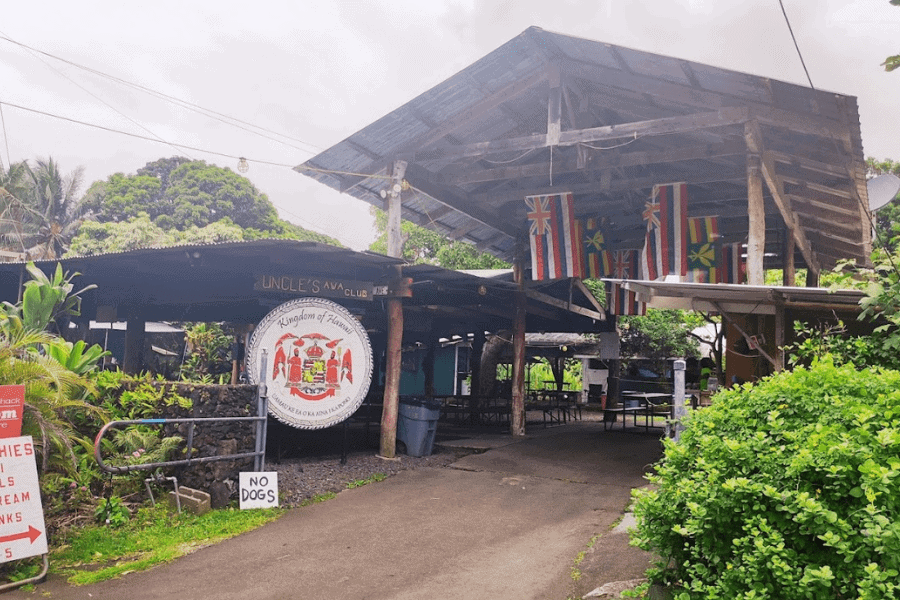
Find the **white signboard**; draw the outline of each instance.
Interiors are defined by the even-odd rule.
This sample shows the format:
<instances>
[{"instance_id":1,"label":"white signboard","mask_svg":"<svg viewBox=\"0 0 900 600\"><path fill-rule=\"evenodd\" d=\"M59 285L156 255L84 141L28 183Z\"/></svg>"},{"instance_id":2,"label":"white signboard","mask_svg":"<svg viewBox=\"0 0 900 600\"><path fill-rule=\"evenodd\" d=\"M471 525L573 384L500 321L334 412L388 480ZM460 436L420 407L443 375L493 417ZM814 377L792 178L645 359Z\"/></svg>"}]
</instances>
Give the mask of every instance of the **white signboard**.
<instances>
[{"instance_id":1,"label":"white signboard","mask_svg":"<svg viewBox=\"0 0 900 600\"><path fill-rule=\"evenodd\" d=\"M372 351L368 335L360 322L341 305L321 298L301 298L282 304L267 314L255 330L248 347L247 372L252 383L267 385L269 412L283 423L302 429L316 429L328 427L344 421L358 409L367 395L372 375ZM268 359L266 373L260 373L260 357L265 349Z\"/></svg>"},{"instance_id":2,"label":"white signboard","mask_svg":"<svg viewBox=\"0 0 900 600\"><path fill-rule=\"evenodd\" d=\"M239 479L240 494L239 503L239 509L274 508L279 506L277 472L239 472Z\"/></svg>"},{"instance_id":3,"label":"white signboard","mask_svg":"<svg viewBox=\"0 0 900 600\"><path fill-rule=\"evenodd\" d=\"M0 563L48 553L48 548L32 436L0 439Z\"/></svg>"}]
</instances>

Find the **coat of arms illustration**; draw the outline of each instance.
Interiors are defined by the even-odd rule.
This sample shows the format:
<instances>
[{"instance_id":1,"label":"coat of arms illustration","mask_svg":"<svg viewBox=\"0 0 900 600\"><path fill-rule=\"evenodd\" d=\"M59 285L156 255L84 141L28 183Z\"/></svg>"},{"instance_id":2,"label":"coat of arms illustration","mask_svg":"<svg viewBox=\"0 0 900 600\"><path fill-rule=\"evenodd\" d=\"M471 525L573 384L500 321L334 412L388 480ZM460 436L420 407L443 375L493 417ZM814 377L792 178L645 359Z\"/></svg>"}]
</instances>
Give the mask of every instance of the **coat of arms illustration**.
<instances>
[{"instance_id":1,"label":"coat of arms illustration","mask_svg":"<svg viewBox=\"0 0 900 600\"><path fill-rule=\"evenodd\" d=\"M269 412L287 424L306 429L316 429L339 423L354 413L364 399L370 384L372 372L371 346L365 328L345 307L321 298L301 298L281 305L269 313L255 330L248 349L247 371L252 382L267 384Z\"/></svg>"}]
</instances>

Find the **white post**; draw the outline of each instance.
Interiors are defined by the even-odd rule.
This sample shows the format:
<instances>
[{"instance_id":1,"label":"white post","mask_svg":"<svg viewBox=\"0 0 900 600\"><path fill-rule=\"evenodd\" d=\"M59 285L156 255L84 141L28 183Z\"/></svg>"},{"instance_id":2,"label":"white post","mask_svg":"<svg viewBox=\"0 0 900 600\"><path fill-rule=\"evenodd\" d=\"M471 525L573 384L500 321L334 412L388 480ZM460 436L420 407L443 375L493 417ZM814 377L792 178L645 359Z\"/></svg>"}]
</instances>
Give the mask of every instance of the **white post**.
<instances>
[{"instance_id":1,"label":"white post","mask_svg":"<svg viewBox=\"0 0 900 600\"><path fill-rule=\"evenodd\" d=\"M684 429L683 420L687 415L687 409L685 403L685 374L686 362L681 359L674 361L674 385L673 394L675 429L675 440L679 442L681 433Z\"/></svg>"}]
</instances>

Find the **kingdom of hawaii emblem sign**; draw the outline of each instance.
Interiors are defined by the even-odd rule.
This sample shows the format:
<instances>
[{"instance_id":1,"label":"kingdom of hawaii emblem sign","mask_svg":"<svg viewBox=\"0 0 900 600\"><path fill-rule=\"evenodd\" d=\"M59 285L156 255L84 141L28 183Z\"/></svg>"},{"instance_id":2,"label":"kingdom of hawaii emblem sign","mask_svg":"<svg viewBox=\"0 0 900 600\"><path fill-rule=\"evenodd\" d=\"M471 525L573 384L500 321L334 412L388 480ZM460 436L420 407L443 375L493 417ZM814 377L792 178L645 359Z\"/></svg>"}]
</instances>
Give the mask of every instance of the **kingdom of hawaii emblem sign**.
<instances>
[{"instance_id":1,"label":"kingdom of hawaii emblem sign","mask_svg":"<svg viewBox=\"0 0 900 600\"><path fill-rule=\"evenodd\" d=\"M255 330L249 344L247 371L251 383L266 383L270 413L284 423L302 429L320 429L342 422L359 409L368 391L372 375L372 351L368 335L359 321L339 304L320 298L300 298L282 304L266 315ZM268 355L266 373L260 373L260 359L264 349Z\"/></svg>"}]
</instances>

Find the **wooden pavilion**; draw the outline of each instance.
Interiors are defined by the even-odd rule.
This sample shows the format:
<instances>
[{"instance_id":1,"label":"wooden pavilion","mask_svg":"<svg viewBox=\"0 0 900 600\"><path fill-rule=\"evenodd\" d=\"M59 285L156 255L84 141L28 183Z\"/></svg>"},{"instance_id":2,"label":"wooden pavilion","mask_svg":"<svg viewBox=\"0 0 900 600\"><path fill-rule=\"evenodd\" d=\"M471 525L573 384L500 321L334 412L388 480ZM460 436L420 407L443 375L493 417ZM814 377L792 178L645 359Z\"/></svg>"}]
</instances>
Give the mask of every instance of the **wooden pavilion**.
<instances>
[{"instance_id":1,"label":"wooden pavilion","mask_svg":"<svg viewBox=\"0 0 900 600\"><path fill-rule=\"evenodd\" d=\"M745 244L748 283L762 286L765 268L783 268L785 286L793 286L796 267L808 269L807 285L816 285L818 273L845 258L867 263L871 249L871 231L857 103L854 97L556 33L532 27L466 68L296 168L301 173L388 211L390 256L399 256L401 217L514 263L517 275L516 361L513 395L513 434L523 434L525 304L532 288L525 258L528 242L525 196L571 192L577 216L603 218L611 247L639 248L647 230L642 211L654 185L680 181L688 184L690 216L717 216L722 241ZM388 310L401 336L403 306L398 298ZM395 402L389 385L385 399L386 414ZM391 414L382 423L391 428Z\"/></svg>"}]
</instances>

